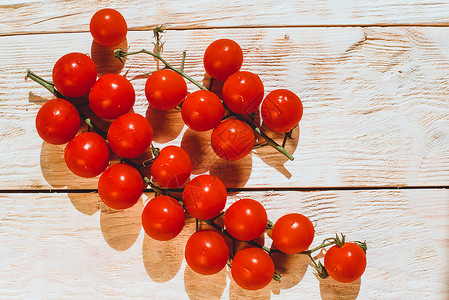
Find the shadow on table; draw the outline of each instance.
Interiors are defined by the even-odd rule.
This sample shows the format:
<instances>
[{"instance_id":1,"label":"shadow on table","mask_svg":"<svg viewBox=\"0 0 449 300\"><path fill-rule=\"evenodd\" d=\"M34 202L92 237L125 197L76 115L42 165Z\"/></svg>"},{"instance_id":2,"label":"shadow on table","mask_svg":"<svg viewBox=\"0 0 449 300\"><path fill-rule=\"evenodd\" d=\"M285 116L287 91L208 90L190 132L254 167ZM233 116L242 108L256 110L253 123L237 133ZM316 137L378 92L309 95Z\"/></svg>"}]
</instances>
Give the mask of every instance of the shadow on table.
<instances>
[{"instance_id":1,"label":"shadow on table","mask_svg":"<svg viewBox=\"0 0 449 300\"><path fill-rule=\"evenodd\" d=\"M335 280L331 277L324 279L319 279L320 283L320 295L323 300L340 300L342 299L347 300L351 300L356 299L359 293L360 289L361 282L361 278L351 283L342 283Z\"/></svg>"},{"instance_id":2,"label":"shadow on table","mask_svg":"<svg viewBox=\"0 0 449 300\"><path fill-rule=\"evenodd\" d=\"M97 67L97 71L98 77L111 73L120 74L126 63L122 63L119 59L114 56L114 49L124 49L128 48L128 44L126 38L122 43L117 46L113 47L103 47L93 40L91 47L91 57Z\"/></svg>"},{"instance_id":3,"label":"shadow on table","mask_svg":"<svg viewBox=\"0 0 449 300\"><path fill-rule=\"evenodd\" d=\"M281 290L284 290L292 288L298 284L303 278L308 268L309 263L309 259L306 255L291 254L287 254L279 252L276 252L271 255L276 268L276 272L282 276L280 283L272 282L272 292L277 295L281 294Z\"/></svg>"},{"instance_id":4,"label":"shadow on table","mask_svg":"<svg viewBox=\"0 0 449 300\"><path fill-rule=\"evenodd\" d=\"M145 117L149 120L152 126L153 130L153 141L160 143L166 143L171 141L177 138L181 132L184 127L184 123L182 119L181 112L175 109L167 111L161 111L155 109L149 105L147 109Z\"/></svg>"},{"instance_id":5,"label":"shadow on table","mask_svg":"<svg viewBox=\"0 0 449 300\"><path fill-rule=\"evenodd\" d=\"M225 267L221 272L211 275L202 275L193 271L187 264L184 272L184 283L185 289L189 299L194 300L201 300L220 299L227 285L226 279L227 275L226 276L227 271Z\"/></svg>"},{"instance_id":6,"label":"shadow on table","mask_svg":"<svg viewBox=\"0 0 449 300\"><path fill-rule=\"evenodd\" d=\"M118 251L123 251L129 249L136 241L141 231L141 215L143 208L143 202L141 197L138 202L133 207L122 210L115 210L104 206L101 211L100 218L100 226L104 238L110 247Z\"/></svg>"},{"instance_id":7,"label":"shadow on table","mask_svg":"<svg viewBox=\"0 0 449 300\"><path fill-rule=\"evenodd\" d=\"M228 188L239 188L244 186L249 179L252 171L252 157L249 155L237 161L226 161L218 157L214 152L210 144L210 139L211 131L201 132L196 132L190 129L187 129L184 134L181 142L181 146L189 155L192 162L193 174L201 174L209 171L211 175L218 177L224 184Z\"/></svg>"},{"instance_id":8,"label":"shadow on table","mask_svg":"<svg viewBox=\"0 0 449 300\"><path fill-rule=\"evenodd\" d=\"M87 215L94 215L98 211L105 207L98 194L93 192L91 193L68 193L68 196L73 206L80 212Z\"/></svg>"},{"instance_id":9,"label":"shadow on table","mask_svg":"<svg viewBox=\"0 0 449 300\"><path fill-rule=\"evenodd\" d=\"M288 179L292 178L292 174L285 168L284 164L290 160L285 156L270 146L266 146L256 150L257 154L262 161L268 165L274 168ZM291 138L288 138L284 147L287 152L293 155L298 146L300 133L299 125L292 130ZM284 138L284 133L274 133L263 127L261 128L266 134L281 146ZM261 143L263 140L261 137Z\"/></svg>"},{"instance_id":10,"label":"shadow on table","mask_svg":"<svg viewBox=\"0 0 449 300\"><path fill-rule=\"evenodd\" d=\"M42 174L47 183L54 188L63 188L67 186L69 188L78 188L80 182L84 181L84 179L73 174L68 168L65 163L64 157L64 153L65 145L53 145L43 141L41 148L40 157L40 165Z\"/></svg>"},{"instance_id":11,"label":"shadow on table","mask_svg":"<svg viewBox=\"0 0 449 300\"><path fill-rule=\"evenodd\" d=\"M195 224L194 219L190 217L191 218L186 218L184 228L178 236L168 241L159 241L152 238L145 234L142 247L142 257L145 269L152 280L156 282L166 282L173 278L180 271L184 256L184 248L187 241L190 236L195 230Z\"/></svg>"}]
</instances>

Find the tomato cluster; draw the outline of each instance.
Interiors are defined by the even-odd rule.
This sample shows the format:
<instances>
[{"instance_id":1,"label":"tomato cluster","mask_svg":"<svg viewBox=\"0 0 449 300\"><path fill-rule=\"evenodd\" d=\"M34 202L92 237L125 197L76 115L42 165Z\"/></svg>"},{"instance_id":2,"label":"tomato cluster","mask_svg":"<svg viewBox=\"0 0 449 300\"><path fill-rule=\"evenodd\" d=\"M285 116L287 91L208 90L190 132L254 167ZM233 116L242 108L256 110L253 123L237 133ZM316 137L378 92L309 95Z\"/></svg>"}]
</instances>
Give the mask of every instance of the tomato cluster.
<instances>
[{"instance_id":1,"label":"tomato cluster","mask_svg":"<svg viewBox=\"0 0 449 300\"><path fill-rule=\"evenodd\" d=\"M97 79L96 65L91 58L82 53L70 53L61 57L55 64L52 75L58 99L51 100L42 106L36 117L36 129L41 138L50 144L65 144L64 158L68 168L76 175L87 178L101 175L98 180L98 193L104 204L113 209L126 209L135 205L140 198L147 183L160 193L146 204L141 215L142 225L147 235L157 240L165 241L175 238L184 228L186 213L210 225L215 229L200 230L191 235L185 246L185 259L193 271L206 275L215 274L230 263L232 279L244 289L259 289L268 285L275 275L275 267L271 256L272 250L289 254L307 253L315 234L314 226L306 216L298 213L286 214L272 224L263 205L254 199L244 198L232 203L225 212L228 191L222 181L213 175L203 174L191 179L192 163L186 151L179 146L167 146L155 153L150 167L151 180L140 170L148 165L139 166L132 160L141 156L152 146L153 129L148 119L131 111L137 97L131 81L118 74L107 74ZM273 90L264 98L264 85L257 74L240 70L243 63L243 51L236 42L228 39L220 39L209 45L204 54L204 68L212 78L224 81L221 99L214 93L204 88L189 94L182 70L160 69L148 76L145 86L145 94L149 104L156 109L166 111L181 105L181 115L186 125L196 131L211 131L211 147L218 156L226 160L238 160L249 154L254 147L256 135L247 115L259 110L266 127L280 133L291 131L301 119L303 111L302 103L298 96L286 89ZM365 252L360 245L336 240L325 256L324 263L328 275L341 282L352 282L363 274L366 264ZM105 9L97 12L91 19L90 28L93 39L104 47L114 47L126 39L127 23L117 10ZM95 127L90 119L82 118L97 132L78 132L80 127L80 109L69 100L87 95L92 114L111 122L107 132ZM273 250L258 245L254 241L265 234L268 229L272 232ZM227 246L230 240L248 242L250 246L234 252ZM182 198L173 198L168 189L183 188ZM110 151L122 158L122 162L109 165ZM224 224L220 226L214 221L222 215Z\"/></svg>"},{"instance_id":2,"label":"tomato cluster","mask_svg":"<svg viewBox=\"0 0 449 300\"><path fill-rule=\"evenodd\" d=\"M278 133L287 133L297 126L303 115L303 107L300 98L291 91L284 89L279 89L272 91L264 98L264 84L258 75L248 71L240 71L243 61L243 53L240 46L234 41L229 39L219 39L210 44L205 52L203 60L206 72L214 79L225 81L221 91L223 103L202 100L204 109L194 109L189 105L183 108L183 118L185 122L191 129L200 131L214 128L211 137L211 144L214 151L222 159L231 161L241 159L250 153L254 146L256 135L246 121L245 115L256 113L259 108L266 128ZM222 111L222 104L233 118L217 123L215 118L208 118L212 111L217 113L212 115L218 115L218 111ZM203 126L199 126L190 120L197 119ZM196 107L200 107L198 99Z\"/></svg>"}]
</instances>

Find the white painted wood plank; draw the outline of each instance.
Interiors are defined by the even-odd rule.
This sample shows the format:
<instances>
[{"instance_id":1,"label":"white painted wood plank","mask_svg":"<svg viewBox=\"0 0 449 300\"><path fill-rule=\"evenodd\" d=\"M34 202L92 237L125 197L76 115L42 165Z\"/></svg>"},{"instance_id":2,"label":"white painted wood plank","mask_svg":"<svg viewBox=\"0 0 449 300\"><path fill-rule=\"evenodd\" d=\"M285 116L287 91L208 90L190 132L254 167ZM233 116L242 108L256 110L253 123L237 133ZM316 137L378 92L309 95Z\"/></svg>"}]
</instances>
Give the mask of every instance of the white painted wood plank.
<instances>
[{"instance_id":1,"label":"white painted wood plank","mask_svg":"<svg viewBox=\"0 0 449 300\"><path fill-rule=\"evenodd\" d=\"M446 185L449 181L449 94L448 29L444 28L283 28L273 29L171 31L166 34L164 56L175 65L179 64L181 50L187 50L186 72L200 81L204 76L202 56L208 44L220 37L232 38L241 44L245 55L243 69L259 74L265 85L266 93L277 88L287 88L297 93L304 102L304 117L294 135L294 139L287 149L296 157L292 163L270 148L257 149L252 155L236 163L227 163L217 158L209 146L209 133L198 134L186 129L178 112L159 113L149 109L144 94L145 79L141 74L155 69L155 61L144 55L131 57L121 72L131 79L137 93L135 112L147 115L155 130L155 143L160 146L171 144L181 145L191 154L194 162L194 175L210 172L222 178L229 187L281 187ZM96 181L82 179L70 174L62 159L63 146L53 146L42 142L34 129L34 120L38 108L51 97L47 91L30 80L24 81L25 70L29 68L50 80L54 62L65 53L76 51L90 53L99 66L100 74L110 71L120 71L120 67L93 43L88 33L4 37L0 38L4 46L3 70L0 74L0 128L1 132L0 189L96 188ZM151 32L134 32L128 37L131 50L151 47ZM189 92L196 89L193 85L189 85Z\"/></svg>"},{"instance_id":2,"label":"white painted wood plank","mask_svg":"<svg viewBox=\"0 0 449 300\"><path fill-rule=\"evenodd\" d=\"M144 235L140 222L140 213L149 194L128 211L116 212L107 211L100 203L97 194L2 194L0 204L0 268L0 298L32 298L97 299L102 298L193 299L327 299L447 299L449 249L447 244L449 228L449 191L438 190L287 192L278 193L246 192L228 197L228 206L238 198L251 197L258 200L265 206L270 219L274 221L285 213L298 212L309 216L316 225L316 236L312 246L337 232L346 233L351 240L366 239L369 247L367 269L361 280L351 284L339 284L330 279L318 280L304 258L297 256L286 261L277 258L278 271L284 276L282 284L273 282L266 288L258 292L248 292L235 287L228 270L210 277L196 275L187 267L183 257L183 248L188 237L194 230L194 224L190 218L182 234L171 242L157 242ZM265 245L271 245L271 239L266 237Z\"/></svg>"},{"instance_id":3,"label":"white painted wood plank","mask_svg":"<svg viewBox=\"0 0 449 300\"><path fill-rule=\"evenodd\" d=\"M194 1L127 1L125 6L121 1L108 1L94 2L85 0L77 1L63 1L59 0L41 1L1 0L0 5L0 11L2 15L2 21L0 25L0 35L7 35L23 33L88 31L90 18L99 9L109 7L119 9L126 19L131 30L146 28L160 24L166 24L168 28L195 28L253 26L257 27L266 26L283 26L376 25L405 24L446 26L449 21L449 2L420 0L415 1L397 0L385 0L375 1L363 0L355 1L343 0L321 1L306 0L300 1L291 0L283 1L265 1L249 0L244 2L235 0L223 1L198 0Z\"/></svg>"}]
</instances>

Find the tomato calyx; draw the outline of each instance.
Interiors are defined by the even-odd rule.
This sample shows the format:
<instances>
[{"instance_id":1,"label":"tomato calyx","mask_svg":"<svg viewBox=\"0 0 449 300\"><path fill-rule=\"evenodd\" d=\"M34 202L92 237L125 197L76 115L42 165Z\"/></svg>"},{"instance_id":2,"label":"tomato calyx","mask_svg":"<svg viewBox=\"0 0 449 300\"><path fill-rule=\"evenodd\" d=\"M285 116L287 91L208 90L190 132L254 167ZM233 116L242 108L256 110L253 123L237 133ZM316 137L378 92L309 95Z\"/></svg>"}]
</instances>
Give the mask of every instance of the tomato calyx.
<instances>
[{"instance_id":1,"label":"tomato calyx","mask_svg":"<svg viewBox=\"0 0 449 300\"><path fill-rule=\"evenodd\" d=\"M323 279L327 278L330 276L324 265L319 261L315 260L315 259L312 255L312 253L318 250L331 246L342 248L347 243L345 234L340 234L340 236L336 233L335 237L324 239L322 243L318 246L312 249L301 252L299 253L304 254L309 257L315 269L315 274L319 277ZM366 255L367 247L366 241L360 242L362 241L355 241L350 243L355 244L361 248Z\"/></svg>"},{"instance_id":2,"label":"tomato calyx","mask_svg":"<svg viewBox=\"0 0 449 300\"><path fill-rule=\"evenodd\" d=\"M345 235L341 234L341 237L337 236L339 235L337 233L336 236L334 239L335 243L338 247L342 247L344 245L346 237Z\"/></svg>"}]
</instances>

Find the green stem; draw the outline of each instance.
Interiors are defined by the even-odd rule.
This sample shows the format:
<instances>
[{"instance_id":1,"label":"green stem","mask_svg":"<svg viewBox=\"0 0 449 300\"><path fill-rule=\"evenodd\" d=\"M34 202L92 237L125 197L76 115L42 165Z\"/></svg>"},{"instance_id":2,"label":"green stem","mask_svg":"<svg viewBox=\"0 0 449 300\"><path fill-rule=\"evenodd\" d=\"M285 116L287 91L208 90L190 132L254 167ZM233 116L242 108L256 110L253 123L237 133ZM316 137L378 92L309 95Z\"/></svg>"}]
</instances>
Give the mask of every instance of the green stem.
<instances>
[{"instance_id":1,"label":"green stem","mask_svg":"<svg viewBox=\"0 0 449 300\"><path fill-rule=\"evenodd\" d=\"M145 49L133 52L128 52L121 49L114 50L114 56L116 57L121 61L128 56L143 53L149 54L164 63L166 67L176 72L194 84L199 88L203 90L210 90L195 80L183 71L183 62L181 69L178 69L173 66L164 59L162 58L160 54L149 51ZM294 157L285 150L284 148L269 137L257 126L252 122L240 115L230 111L230 115L235 117L248 124L252 129L266 140L269 145L285 156L290 160L294 160ZM227 108L224 102L223 105Z\"/></svg>"},{"instance_id":2,"label":"green stem","mask_svg":"<svg viewBox=\"0 0 449 300\"><path fill-rule=\"evenodd\" d=\"M236 240L229 232L214 222L214 219L210 220L204 220L207 224L213 227L219 231L223 233L227 236L233 240ZM251 245L257 247L265 251L269 254L271 253L271 249L265 246L262 246L257 243L254 241L243 241Z\"/></svg>"},{"instance_id":3,"label":"green stem","mask_svg":"<svg viewBox=\"0 0 449 300\"><path fill-rule=\"evenodd\" d=\"M44 87L57 97L62 99L69 100L54 88L54 84L50 82L43 79L28 69L26 76ZM123 159L124 162L132 166L139 171L141 175L143 180L156 192L161 194L168 195L170 191L159 188L152 183L150 179L143 174L140 169L141 166L138 165L129 159ZM79 113L81 118L85 121L88 126L93 129L101 136L107 141L107 133L97 126L92 120L82 113L79 107L74 104L77 109ZM154 154L159 152L159 149L151 145L151 148ZM173 197L179 201L181 201L177 197Z\"/></svg>"},{"instance_id":4,"label":"green stem","mask_svg":"<svg viewBox=\"0 0 449 300\"><path fill-rule=\"evenodd\" d=\"M322 265L320 261L318 264L309 252L307 255L310 259L312 262L313 266L318 274L319 277L324 279L328 277L330 277L329 276L323 265Z\"/></svg>"},{"instance_id":5,"label":"green stem","mask_svg":"<svg viewBox=\"0 0 449 300\"><path fill-rule=\"evenodd\" d=\"M65 97L60 93L56 90L53 83L43 79L30 70L28 68L26 75L26 77L38 83L44 87L49 91L55 96L58 98L66 99L67 101L67 98Z\"/></svg>"},{"instance_id":6,"label":"green stem","mask_svg":"<svg viewBox=\"0 0 449 300\"><path fill-rule=\"evenodd\" d=\"M285 156L292 161L294 160L294 157L290 154L284 148L269 137L257 126L253 123L248 120L244 117L231 111L230 114L249 125L253 130L265 139L268 145L269 145Z\"/></svg>"},{"instance_id":7,"label":"green stem","mask_svg":"<svg viewBox=\"0 0 449 300\"><path fill-rule=\"evenodd\" d=\"M86 124L107 141L106 138L108 133L104 131L100 128L94 123L93 123L91 119L86 116L77 105L72 102L66 97L56 90L53 83L43 79L30 70L28 68L26 75L27 77L36 82L44 87L49 91L55 96L60 99L64 99L72 103L77 109L81 118L85 121Z\"/></svg>"},{"instance_id":8,"label":"green stem","mask_svg":"<svg viewBox=\"0 0 449 300\"><path fill-rule=\"evenodd\" d=\"M312 249L301 252L299 253L301 254L305 254L307 255L321 249L335 244L335 241L326 242L328 241L326 240L324 240L320 245Z\"/></svg>"},{"instance_id":9,"label":"green stem","mask_svg":"<svg viewBox=\"0 0 449 300\"><path fill-rule=\"evenodd\" d=\"M164 59L160 56L162 55L143 49L138 51L132 52L128 52L120 49L116 49L114 53L115 57L119 58L121 60L124 58L128 56L137 54L144 53L148 54L156 58L162 62L166 67L176 72L194 84L199 88L205 90L209 90L191 77L182 70L176 68L169 63Z\"/></svg>"},{"instance_id":10,"label":"green stem","mask_svg":"<svg viewBox=\"0 0 449 300\"><path fill-rule=\"evenodd\" d=\"M273 229L274 225L272 221L271 220L267 220L267 225L266 229L268 230Z\"/></svg>"},{"instance_id":11,"label":"green stem","mask_svg":"<svg viewBox=\"0 0 449 300\"><path fill-rule=\"evenodd\" d=\"M184 50L182 54L182 57L180 69L182 71L184 71L184 67L186 55L186 51Z\"/></svg>"}]
</instances>

